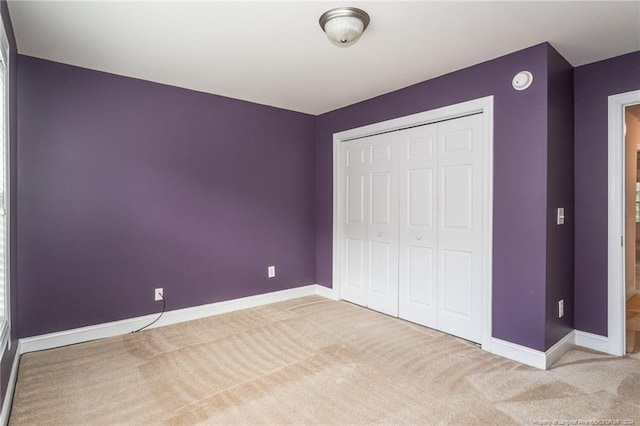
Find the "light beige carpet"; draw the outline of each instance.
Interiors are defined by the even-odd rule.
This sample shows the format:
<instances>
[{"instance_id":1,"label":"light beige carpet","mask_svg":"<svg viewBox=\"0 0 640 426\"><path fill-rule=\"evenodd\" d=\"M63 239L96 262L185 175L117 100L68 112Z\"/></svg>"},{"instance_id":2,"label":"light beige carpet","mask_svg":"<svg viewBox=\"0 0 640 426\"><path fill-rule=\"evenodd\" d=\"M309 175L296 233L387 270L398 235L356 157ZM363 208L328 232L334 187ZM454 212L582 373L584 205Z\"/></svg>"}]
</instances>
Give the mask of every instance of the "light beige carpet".
<instances>
[{"instance_id":1,"label":"light beige carpet","mask_svg":"<svg viewBox=\"0 0 640 426\"><path fill-rule=\"evenodd\" d=\"M22 356L10 423L14 425L213 424L550 424L554 421L615 421L640 423L640 358L616 358L584 350L571 350L550 371L542 371L484 352L468 342L344 302L337 302L318 297L309 297L93 342Z\"/></svg>"}]
</instances>

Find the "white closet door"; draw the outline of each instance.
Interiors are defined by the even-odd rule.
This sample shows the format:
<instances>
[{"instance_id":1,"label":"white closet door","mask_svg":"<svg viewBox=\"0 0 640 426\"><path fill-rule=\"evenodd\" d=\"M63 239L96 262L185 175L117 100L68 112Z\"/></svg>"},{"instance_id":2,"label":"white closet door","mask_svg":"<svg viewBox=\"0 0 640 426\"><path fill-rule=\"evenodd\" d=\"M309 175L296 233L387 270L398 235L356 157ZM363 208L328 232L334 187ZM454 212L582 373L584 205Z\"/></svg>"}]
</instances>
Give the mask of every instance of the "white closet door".
<instances>
[{"instance_id":1,"label":"white closet door","mask_svg":"<svg viewBox=\"0 0 640 426\"><path fill-rule=\"evenodd\" d=\"M368 272L367 260L368 256L368 231L367 227L368 205L368 148L364 140L356 140L342 144L342 156L344 164L344 186L343 191L344 197L344 232L345 238L343 242L344 266L341 271L342 275L341 298L363 306L367 306L366 299Z\"/></svg>"},{"instance_id":2,"label":"white closet door","mask_svg":"<svg viewBox=\"0 0 640 426\"><path fill-rule=\"evenodd\" d=\"M437 188L436 184L437 172L436 150L437 144L437 125L433 124L405 130L398 132L400 149L399 158L399 296L399 317L428 327L437 328L436 317L436 305L437 213Z\"/></svg>"},{"instance_id":3,"label":"white closet door","mask_svg":"<svg viewBox=\"0 0 640 426\"><path fill-rule=\"evenodd\" d=\"M438 234L437 329L479 343L482 337L481 309L482 201L482 168L483 162L481 145L482 135L482 115L476 115L439 123L438 140Z\"/></svg>"},{"instance_id":4,"label":"white closet door","mask_svg":"<svg viewBox=\"0 0 640 426\"><path fill-rule=\"evenodd\" d=\"M394 316L398 316L398 278L397 153L398 147L393 144L393 134L382 134L343 143L343 152L345 175L345 237L344 245L345 261L343 271L341 297L346 300Z\"/></svg>"},{"instance_id":5,"label":"white closet door","mask_svg":"<svg viewBox=\"0 0 640 426\"><path fill-rule=\"evenodd\" d=\"M369 159L368 188L369 211L368 220L368 234L369 248L368 274L369 282L367 296L367 305L372 309L394 316L398 316L398 209L397 154L398 148L394 141L394 132L365 138L368 148Z\"/></svg>"},{"instance_id":6,"label":"white closet door","mask_svg":"<svg viewBox=\"0 0 640 426\"><path fill-rule=\"evenodd\" d=\"M342 150L344 176L345 236L343 250L345 257L342 273L341 298L390 315L396 316L479 343L482 337L481 302L483 197L482 116L476 115L359 139L343 143Z\"/></svg>"}]
</instances>

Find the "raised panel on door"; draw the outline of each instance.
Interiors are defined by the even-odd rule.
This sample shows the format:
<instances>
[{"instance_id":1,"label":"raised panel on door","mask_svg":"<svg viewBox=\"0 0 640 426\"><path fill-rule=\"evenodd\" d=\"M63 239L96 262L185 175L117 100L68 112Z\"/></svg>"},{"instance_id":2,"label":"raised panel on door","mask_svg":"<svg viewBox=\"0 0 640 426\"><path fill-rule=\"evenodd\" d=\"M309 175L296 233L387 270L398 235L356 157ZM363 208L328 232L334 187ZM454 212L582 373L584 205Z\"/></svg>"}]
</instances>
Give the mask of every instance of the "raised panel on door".
<instances>
[{"instance_id":1,"label":"raised panel on door","mask_svg":"<svg viewBox=\"0 0 640 426\"><path fill-rule=\"evenodd\" d=\"M473 207L472 203L473 189L473 164L463 164L454 166L444 166L441 170L440 201L439 205L440 213L439 215L442 219L442 229L453 231L472 231Z\"/></svg>"},{"instance_id":2,"label":"raised panel on door","mask_svg":"<svg viewBox=\"0 0 640 426\"><path fill-rule=\"evenodd\" d=\"M391 214L391 195L392 173L387 171L383 172L373 173L370 175L371 201L371 224L373 225L390 226Z\"/></svg>"},{"instance_id":3,"label":"raised panel on door","mask_svg":"<svg viewBox=\"0 0 640 426\"><path fill-rule=\"evenodd\" d=\"M404 188L407 197L406 202L406 226L410 228L417 229L433 230L433 223L435 212L434 200L435 186L435 173L432 166L425 166L410 169L406 171L406 188Z\"/></svg>"},{"instance_id":4,"label":"raised panel on door","mask_svg":"<svg viewBox=\"0 0 640 426\"><path fill-rule=\"evenodd\" d=\"M346 266L345 294L352 294L359 295L365 292L366 287L365 276L366 241L360 239L346 238L346 248L345 252L346 258L345 262Z\"/></svg>"},{"instance_id":5,"label":"raised panel on door","mask_svg":"<svg viewBox=\"0 0 640 426\"><path fill-rule=\"evenodd\" d=\"M482 136L482 115L477 115L444 122L438 124L438 192L437 196L438 212L438 230L437 329L479 343L482 338L481 260L483 255L482 250L482 170L483 164L481 144Z\"/></svg>"},{"instance_id":6,"label":"raised panel on door","mask_svg":"<svg viewBox=\"0 0 640 426\"><path fill-rule=\"evenodd\" d=\"M392 277L390 276L391 272L390 264L391 250L391 244L384 242L372 241L370 244L370 263L369 261L371 274L370 277L370 292L380 297L387 298L391 297L392 288L391 287Z\"/></svg>"},{"instance_id":7,"label":"raised panel on door","mask_svg":"<svg viewBox=\"0 0 640 426\"><path fill-rule=\"evenodd\" d=\"M365 211L366 207L364 203L365 189L365 174L361 173L354 173L346 175L346 196L347 200L346 205L347 210L346 215L347 225L361 224L365 224Z\"/></svg>"},{"instance_id":8,"label":"raised panel on door","mask_svg":"<svg viewBox=\"0 0 640 426\"><path fill-rule=\"evenodd\" d=\"M342 144L344 162L343 171L345 175L344 184L344 231L345 237L342 243L342 249L344 261L341 272L342 284L340 298L361 305L366 306L366 290L368 275L368 268L367 264L368 256L367 222L368 206L368 181L367 148L361 141L353 141Z\"/></svg>"},{"instance_id":9,"label":"raised panel on door","mask_svg":"<svg viewBox=\"0 0 640 426\"><path fill-rule=\"evenodd\" d=\"M472 318L471 302L473 279L472 280L473 253L467 251L449 250L441 250L441 255L439 267L443 280L447 285L443 287L442 298L442 311L462 318L466 320Z\"/></svg>"},{"instance_id":10,"label":"raised panel on door","mask_svg":"<svg viewBox=\"0 0 640 426\"><path fill-rule=\"evenodd\" d=\"M398 131L400 151L399 158L400 181L399 186L399 317L417 323L436 328L436 283L437 271L436 258L437 236L436 221L437 215L436 200L437 160L436 156L437 124Z\"/></svg>"},{"instance_id":11,"label":"raised panel on door","mask_svg":"<svg viewBox=\"0 0 640 426\"><path fill-rule=\"evenodd\" d=\"M435 307L435 276L436 266L435 262L434 249L430 247L424 247L413 244L407 244L404 250L406 251L404 259L407 262L401 266L406 270L406 276L402 296L402 310L399 316L402 318L428 326L435 327L431 312ZM411 311L411 306L415 309Z\"/></svg>"},{"instance_id":12,"label":"raised panel on door","mask_svg":"<svg viewBox=\"0 0 640 426\"><path fill-rule=\"evenodd\" d=\"M369 205L368 224L367 222L369 247L367 306L373 309L396 317L398 313L398 255L397 208L397 148L394 144L394 134L382 134L363 139L368 144L369 162L368 175L369 179L368 194Z\"/></svg>"}]
</instances>

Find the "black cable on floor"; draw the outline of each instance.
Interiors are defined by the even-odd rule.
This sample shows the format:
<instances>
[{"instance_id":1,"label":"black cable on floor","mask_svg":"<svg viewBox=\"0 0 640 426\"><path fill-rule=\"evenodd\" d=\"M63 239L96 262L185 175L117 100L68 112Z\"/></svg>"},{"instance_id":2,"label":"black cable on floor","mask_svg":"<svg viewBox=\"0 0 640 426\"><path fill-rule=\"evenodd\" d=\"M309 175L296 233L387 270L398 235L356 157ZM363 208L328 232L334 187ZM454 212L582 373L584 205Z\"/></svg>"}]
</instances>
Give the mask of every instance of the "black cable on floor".
<instances>
[{"instance_id":1,"label":"black cable on floor","mask_svg":"<svg viewBox=\"0 0 640 426\"><path fill-rule=\"evenodd\" d=\"M163 302L163 306L162 310L160 314L155 320L148 324L134 331L132 331L132 333L136 333L152 325L158 321L163 315L165 311L166 306L166 302L164 297L163 294L160 294L160 298L161 297Z\"/></svg>"}]
</instances>

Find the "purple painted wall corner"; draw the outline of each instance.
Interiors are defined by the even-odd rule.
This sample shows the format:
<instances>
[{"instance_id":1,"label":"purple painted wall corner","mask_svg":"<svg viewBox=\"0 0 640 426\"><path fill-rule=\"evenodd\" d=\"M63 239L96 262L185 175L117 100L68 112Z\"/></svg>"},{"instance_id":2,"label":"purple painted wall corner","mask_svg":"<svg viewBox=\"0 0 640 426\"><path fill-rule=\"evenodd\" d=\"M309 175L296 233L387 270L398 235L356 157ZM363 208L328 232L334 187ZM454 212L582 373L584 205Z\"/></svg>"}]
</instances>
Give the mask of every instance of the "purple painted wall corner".
<instances>
[{"instance_id":1,"label":"purple painted wall corner","mask_svg":"<svg viewBox=\"0 0 640 426\"><path fill-rule=\"evenodd\" d=\"M314 186L315 117L304 114L85 69L19 55L18 110L18 200L20 233L18 247L20 283L19 314L20 338L148 314L159 310L152 298L154 287L163 287L169 309L177 309L310 284L315 279ZM278 276L269 280L265 273L268 265L277 265Z\"/></svg>"},{"instance_id":2,"label":"purple painted wall corner","mask_svg":"<svg viewBox=\"0 0 640 426\"><path fill-rule=\"evenodd\" d=\"M574 140L573 67L550 45L548 55L548 151L547 186L547 249L546 272L547 285L546 292L546 331L545 350L551 347L573 329L574 295L574 193ZM565 225L557 225L557 210L560 206L565 209ZM558 303L562 299L564 304L564 317L558 318Z\"/></svg>"},{"instance_id":3,"label":"purple painted wall corner","mask_svg":"<svg viewBox=\"0 0 640 426\"><path fill-rule=\"evenodd\" d=\"M608 334L607 232L608 213L607 209L608 197L607 193L608 171L607 159L608 155L608 96L640 89L640 51L599 62L574 68L575 142L575 307L574 324L576 329L604 336Z\"/></svg>"}]
</instances>

